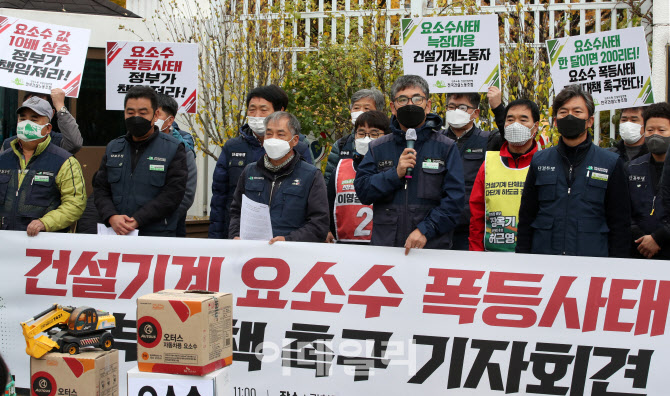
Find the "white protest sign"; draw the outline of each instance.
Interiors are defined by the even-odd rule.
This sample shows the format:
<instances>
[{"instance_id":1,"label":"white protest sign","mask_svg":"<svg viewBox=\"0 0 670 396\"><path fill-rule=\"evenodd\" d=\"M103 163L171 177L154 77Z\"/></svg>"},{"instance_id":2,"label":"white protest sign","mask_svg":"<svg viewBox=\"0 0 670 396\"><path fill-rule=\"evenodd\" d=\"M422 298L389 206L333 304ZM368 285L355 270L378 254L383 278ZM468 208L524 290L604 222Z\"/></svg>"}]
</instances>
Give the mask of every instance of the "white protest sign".
<instances>
[{"instance_id":1,"label":"white protest sign","mask_svg":"<svg viewBox=\"0 0 670 396\"><path fill-rule=\"evenodd\" d=\"M577 36L570 36L546 41L551 67L551 73L556 94L565 87L571 85L580 85L593 96L597 111L643 106L654 103L651 81L651 71L644 30L642 27L631 28Z\"/></svg>"},{"instance_id":2,"label":"white protest sign","mask_svg":"<svg viewBox=\"0 0 670 396\"><path fill-rule=\"evenodd\" d=\"M200 239L106 236L48 233L29 238L25 232L0 231L0 265L4 280L0 289L0 350L20 388L30 386L29 358L19 323L55 304L86 306L108 311L116 317L115 348L120 349L120 396L126 394L125 372L137 366L136 297L168 288L233 292L233 319L233 362L229 376L236 395L304 396L309 394L339 396L366 395L565 395L665 395L670 386L670 335L666 326L670 301L670 274L664 261L414 249L405 257L403 248L289 242L229 241ZM163 338L170 348L184 347Z\"/></svg>"},{"instance_id":3,"label":"white protest sign","mask_svg":"<svg viewBox=\"0 0 670 396\"><path fill-rule=\"evenodd\" d=\"M486 92L490 86L500 87L500 57L498 25L498 18L496 14L446 17L433 17L402 19L403 55L404 73L418 75L426 79L432 92L438 93L449 92Z\"/></svg>"},{"instance_id":4,"label":"white protest sign","mask_svg":"<svg viewBox=\"0 0 670 396\"><path fill-rule=\"evenodd\" d=\"M64 90L67 97L78 97L90 36L90 30L9 17L0 15L0 86L27 91L50 94L51 90L55 88L60 88Z\"/></svg>"},{"instance_id":5,"label":"white protest sign","mask_svg":"<svg viewBox=\"0 0 670 396\"><path fill-rule=\"evenodd\" d=\"M198 45L189 43L129 42L108 41L107 45L106 62L106 110L124 110L124 96L132 86L150 85L157 92L174 98L179 106L178 112L195 113L197 109L198 63Z\"/></svg>"}]
</instances>

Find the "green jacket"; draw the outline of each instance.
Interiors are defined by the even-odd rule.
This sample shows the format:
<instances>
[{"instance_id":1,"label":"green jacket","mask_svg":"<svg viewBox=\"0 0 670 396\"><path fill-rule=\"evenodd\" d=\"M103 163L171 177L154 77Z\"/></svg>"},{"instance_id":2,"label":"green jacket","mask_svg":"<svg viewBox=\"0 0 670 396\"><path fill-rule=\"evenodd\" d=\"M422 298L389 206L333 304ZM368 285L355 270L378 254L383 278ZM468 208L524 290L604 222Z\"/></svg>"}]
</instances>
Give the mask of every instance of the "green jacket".
<instances>
[{"instance_id":1,"label":"green jacket","mask_svg":"<svg viewBox=\"0 0 670 396\"><path fill-rule=\"evenodd\" d=\"M80 164L74 157L69 157L62 165L56 177L56 184L61 194L61 204L55 209L45 214L40 220L45 226L46 231L58 231L69 227L77 221L81 216L86 206L86 200L85 183ZM19 140L15 139L11 144L11 148L19 160L21 171L19 174L19 180L18 187L20 187L25 177L25 172L27 164L24 155L18 146ZM47 139L39 144L31 159L40 155L47 147L51 143L51 138L47 136Z\"/></svg>"}]
</instances>

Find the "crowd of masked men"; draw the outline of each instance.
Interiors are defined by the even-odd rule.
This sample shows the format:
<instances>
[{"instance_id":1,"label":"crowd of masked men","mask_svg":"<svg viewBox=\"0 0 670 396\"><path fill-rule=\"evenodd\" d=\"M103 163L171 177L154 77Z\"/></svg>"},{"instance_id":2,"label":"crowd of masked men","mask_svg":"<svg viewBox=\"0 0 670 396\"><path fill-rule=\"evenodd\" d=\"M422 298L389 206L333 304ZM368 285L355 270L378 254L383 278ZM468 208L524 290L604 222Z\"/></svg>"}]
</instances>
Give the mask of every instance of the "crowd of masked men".
<instances>
[{"instance_id":1,"label":"crowd of masked men","mask_svg":"<svg viewBox=\"0 0 670 396\"><path fill-rule=\"evenodd\" d=\"M593 143L594 99L579 86L568 86L555 96L550 121L560 134L557 144L545 148L537 103L522 98L505 105L497 88L490 87L487 98L499 130L487 131L479 129L480 93L448 93L445 120L433 112L428 83L419 76L407 75L397 78L390 91L390 119L384 95L376 89L361 89L350 98L352 129L332 145L325 172L316 164L297 118L286 111L289 97L277 85L259 86L246 94L247 122L223 147L213 173L209 239L245 239L243 200L268 205L273 238L268 242L287 241L365 244L417 249L421 248L610 257L670 258L670 209L670 171L663 168L670 141L670 106L667 102L622 109L618 129L621 140L608 150ZM64 104L64 91L55 88L50 94L27 93L18 111L17 136L3 140L0 156L0 229L22 231L33 237L42 232L72 231L95 234L100 223L121 235L184 237L187 210L192 206L198 181L192 134L181 130L174 120L179 107L173 98L155 93L150 87L133 87L124 98L126 134L111 141L92 180L93 192L87 196L82 170L74 155L83 143L76 121Z\"/></svg>"}]
</instances>

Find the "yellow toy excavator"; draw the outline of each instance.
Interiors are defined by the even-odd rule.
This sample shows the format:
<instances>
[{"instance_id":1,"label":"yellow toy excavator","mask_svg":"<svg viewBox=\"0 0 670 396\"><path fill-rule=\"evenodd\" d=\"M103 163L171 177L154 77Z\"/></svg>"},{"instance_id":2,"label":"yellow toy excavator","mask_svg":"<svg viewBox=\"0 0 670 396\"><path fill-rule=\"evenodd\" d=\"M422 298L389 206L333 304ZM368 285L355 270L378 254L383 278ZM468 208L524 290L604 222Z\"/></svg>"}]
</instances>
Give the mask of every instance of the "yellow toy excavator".
<instances>
[{"instance_id":1,"label":"yellow toy excavator","mask_svg":"<svg viewBox=\"0 0 670 396\"><path fill-rule=\"evenodd\" d=\"M75 308L70 306L62 306L54 303L50 308L31 318L21 323L25 339L27 344L26 353L32 357L39 358L51 351L58 351L72 355L77 354L81 347L99 347L105 350L110 350L113 346L114 340L109 330L115 328L115 317L110 313L83 306ZM34 338L41 333L47 333L37 338Z\"/></svg>"}]
</instances>

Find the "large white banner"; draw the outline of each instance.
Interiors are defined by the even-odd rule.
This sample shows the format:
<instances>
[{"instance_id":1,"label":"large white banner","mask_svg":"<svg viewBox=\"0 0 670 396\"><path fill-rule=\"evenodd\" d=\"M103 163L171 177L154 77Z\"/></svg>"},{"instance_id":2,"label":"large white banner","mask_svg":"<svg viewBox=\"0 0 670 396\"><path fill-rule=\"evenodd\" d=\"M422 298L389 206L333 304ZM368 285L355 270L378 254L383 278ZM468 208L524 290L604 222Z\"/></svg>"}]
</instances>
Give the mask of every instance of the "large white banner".
<instances>
[{"instance_id":1,"label":"large white banner","mask_svg":"<svg viewBox=\"0 0 670 396\"><path fill-rule=\"evenodd\" d=\"M551 72L554 86L557 93L569 85L580 85L593 96L597 111L643 106L654 103L651 81L651 71L644 28L638 27L598 33L560 38L546 41L551 67Z\"/></svg>"},{"instance_id":2,"label":"large white banner","mask_svg":"<svg viewBox=\"0 0 670 396\"><path fill-rule=\"evenodd\" d=\"M670 292L670 275L665 261L585 258L427 250L414 250L404 257L404 249L281 242L270 246L266 242L47 234L29 238L22 232L0 232L3 283L0 289L0 347L20 387L28 387L29 361L19 323L56 303L78 306L85 305L113 312L117 319L116 342L121 351L122 373L136 365L135 301L138 296L165 288L218 290L234 292L234 362L230 373L235 395L338 395L492 395L515 394L565 395L664 395L670 387L670 344L666 329Z\"/></svg>"},{"instance_id":3,"label":"large white banner","mask_svg":"<svg viewBox=\"0 0 670 396\"><path fill-rule=\"evenodd\" d=\"M90 30L86 29L57 25L5 16L0 15L0 86L27 91L43 93L50 93L53 88L63 88L67 97L78 97L90 36Z\"/></svg>"},{"instance_id":4,"label":"large white banner","mask_svg":"<svg viewBox=\"0 0 670 396\"><path fill-rule=\"evenodd\" d=\"M402 18L403 54L404 73L418 75L426 79L432 93L452 92L486 92L490 86L500 87L500 60L498 18L495 14L447 17Z\"/></svg>"},{"instance_id":5,"label":"large white banner","mask_svg":"<svg viewBox=\"0 0 670 396\"><path fill-rule=\"evenodd\" d=\"M134 86L149 85L157 92L174 98L179 105L178 112L195 113L197 108L198 64L198 44L186 43L133 42L108 41L107 45L106 62L106 110L124 110L124 97L128 90Z\"/></svg>"}]
</instances>

